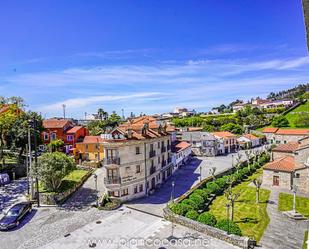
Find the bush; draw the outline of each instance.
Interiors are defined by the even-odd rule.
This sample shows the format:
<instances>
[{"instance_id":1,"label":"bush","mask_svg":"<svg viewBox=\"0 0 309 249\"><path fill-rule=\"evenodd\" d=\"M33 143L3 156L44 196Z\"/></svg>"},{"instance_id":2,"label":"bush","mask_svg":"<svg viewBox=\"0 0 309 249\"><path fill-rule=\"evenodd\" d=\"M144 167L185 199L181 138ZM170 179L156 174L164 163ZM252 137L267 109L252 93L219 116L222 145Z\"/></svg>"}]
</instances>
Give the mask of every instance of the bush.
<instances>
[{"instance_id":1,"label":"bush","mask_svg":"<svg viewBox=\"0 0 309 249\"><path fill-rule=\"evenodd\" d=\"M184 200L180 203L191 206L193 208L191 209L197 210L201 209L200 208L199 204L194 201L190 199L186 199Z\"/></svg>"},{"instance_id":2,"label":"bush","mask_svg":"<svg viewBox=\"0 0 309 249\"><path fill-rule=\"evenodd\" d=\"M189 205L182 203L178 203L176 204L175 204L171 206L171 210L176 214L184 216L188 211L193 210L193 207Z\"/></svg>"},{"instance_id":3,"label":"bush","mask_svg":"<svg viewBox=\"0 0 309 249\"><path fill-rule=\"evenodd\" d=\"M199 216L198 212L194 210L191 210L186 213L186 217L193 220L197 220Z\"/></svg>"},{"instance_id":4,"label":"bush","mask_svg":"<svg viewBox=\"0 0 309 249\"><path fill-rule=\"evenodd\" d=\"M224 189L224 188L227 184L227 180L228 182L227 178L225 178L221 177L221 178L216 179L215 183L219 186L220 189Z\"/></svg>"},{"instance_id":5,"label":"bush","mask_svg":"<svg viewBox=\"0 0 309 249\"><path fill-rule=\"evenodd\" d=\"M204 201L203 197L196 193L194 193L190 195L189 198L191 200L197 205L199 209L202 209L204 205Z\"/></svg>"},{"instance_id":6,"label":"bush","mask_svg":"<svg viewBox=\"0 0 309 249\"><path fill-rule=\"evenodd\" d=\"M241 174L242 178L243 178L250 173L249 169L247 167L242 169L238 172Z\"/></svg>"},{"instance_id":7,"label":"bush","mask_svg":"<svg viewBox=\"0 0 309 249\"><path fill-rule=\"evenodd\" d=\"M217 222L215 216L208 212L203 212L205 213L200 214L197 220L202 223L210 226L215 226Z\"/></svg>"},{"instance_id":8,"label":"bush","mask_svg":"<svg viewBox=\"0 0 309 249\"><path fill-rule=\"evenodd\" d=\"M202 196L204 201L208 201L207 200L210 194L209 191L205 191L205 189L196 189L193 193L193 194L197 194L201 196Z\"/></svg>"},{"instance_id":9,"label":"bush","mask_svg":"<svg viewBox=\"0 0 309 249\"><path fill-rule=\"evenodd\" d=\"M272 122L272 126L277 127L287 127L289 126L289 122L286 117L282 116L284 115L279 115L275 117L274 117Z\"/></svg>"},{"instance_id":10,"label":"bush","mask_svg":"<svg viewBox=\"0 0 309 249\"><path fill-rule=\"evenodd\" d=\"M210 192L215 194L219 194L223 189L222 189L214 182L209 182L208 184L207 182L206 188L209 189Z\"/></svg>"},{"instance_id":11,"label":"bush","mask_svg":"<svg viewBox=\"0 0 309 249\"><path fill-rule=\"evenodd\" d=\"M233 234L237 235L242 236L242 233L238 225L234 222L229 220L224 219L217 221L216 228L217 228L227 232L231 234Z\"/></svg>"}]
</instances>

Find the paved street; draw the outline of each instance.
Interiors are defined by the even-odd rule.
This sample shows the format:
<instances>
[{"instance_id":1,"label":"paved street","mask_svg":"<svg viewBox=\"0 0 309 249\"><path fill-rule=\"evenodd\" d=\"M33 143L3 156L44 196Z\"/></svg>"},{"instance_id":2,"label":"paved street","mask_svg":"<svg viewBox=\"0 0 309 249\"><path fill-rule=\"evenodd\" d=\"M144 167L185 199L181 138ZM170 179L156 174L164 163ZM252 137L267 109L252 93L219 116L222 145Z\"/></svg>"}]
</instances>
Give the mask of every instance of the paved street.
<instances>
[{"instance_id":1,"label":"paved street","mask_svg":"<svg viewBox=\"0 0 309 249\"><path fill-rule=\"evenodd\" d=\"M0 187L0 213L7 210L7 209L15 203L19 201L25 200L25 195L27 191L27 180L24 178L14 181L13 181L9 184Z\"/></svg>"},{"instance_id":2,"label":"paved street","mask_svg":"<svg viewBox=\"0 0 309 249\"><path fill-rule=\"evenodd\" d=\"M174 229L173 235L175 240L169 240L172 233L172 223L150 215L145 214L125 208L123 208L102 219L98 222L93 222L77 230L66 237L62 237L41 248L48 249L80 249L92 247L113 249L120 248L133 248L137 249L152 248L160 248L160 247L168 249L181 248L192 248L197 249L208 248L229 249L236 248L226 243L193 231L181 226L177 225ZM188 244L173 246L167 243L179 243L180 240L185 238L195 246L188 246Z\"/></svg>"}]
</instances>

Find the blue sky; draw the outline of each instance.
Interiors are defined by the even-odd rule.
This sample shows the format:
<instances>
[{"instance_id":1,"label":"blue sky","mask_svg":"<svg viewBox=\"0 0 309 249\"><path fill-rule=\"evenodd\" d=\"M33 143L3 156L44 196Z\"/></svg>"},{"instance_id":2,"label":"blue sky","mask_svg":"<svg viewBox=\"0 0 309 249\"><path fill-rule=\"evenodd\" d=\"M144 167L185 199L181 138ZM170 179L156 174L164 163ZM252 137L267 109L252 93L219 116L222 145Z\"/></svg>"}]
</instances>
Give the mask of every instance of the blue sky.
<instances>
[{"instance_id":1,"label":"blue sky","mask_svg":"<svg viewBox=\"0 0 309 249\"><path fill-rule=\"evenodd\" d=\"M8 96L17 95L25 99L29 109L41 112L45 117L58 116L62 114L61 104L66 103L68 116L83 117L85 112L92 113L101 107L110 112L114 110L120 113L123 107L127 115L132 111L137 114L141 112L150 114L170 111L177 105L204 111L222 103L228 103L237 98L246 99L256 96L264 96L271 92L292 87L300 83L309 82L309 58L306 48L305 31L300 0L261 0L257 1L241 0L174 0L121 0L63 1L57 0L31 1L6 0L0 2L0 95Z\"/></svg>"}]
</instances>

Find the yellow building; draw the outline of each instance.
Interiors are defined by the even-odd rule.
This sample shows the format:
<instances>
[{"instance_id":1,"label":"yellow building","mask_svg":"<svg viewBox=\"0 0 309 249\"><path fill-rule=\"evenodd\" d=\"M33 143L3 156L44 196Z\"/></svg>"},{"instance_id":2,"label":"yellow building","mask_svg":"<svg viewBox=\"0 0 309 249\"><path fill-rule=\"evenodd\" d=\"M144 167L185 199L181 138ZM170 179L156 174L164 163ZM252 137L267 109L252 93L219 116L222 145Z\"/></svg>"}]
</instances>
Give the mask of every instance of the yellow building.
<instances>
[{"instance_id":1,"label":"yellow building","mask_svg":"<svg viewBox=\"0 0 309 249\"><path fill-rule=\"evenodd\" d=\"M78 143L76 143L76 149L75 156L76 154L78 160L80 159L83 161L93 161L98 162L103 160L104 156L104 149L102 145L103 139L99 136L86 136L83 141L84 142Z\"/></svg>"}]
</instances>

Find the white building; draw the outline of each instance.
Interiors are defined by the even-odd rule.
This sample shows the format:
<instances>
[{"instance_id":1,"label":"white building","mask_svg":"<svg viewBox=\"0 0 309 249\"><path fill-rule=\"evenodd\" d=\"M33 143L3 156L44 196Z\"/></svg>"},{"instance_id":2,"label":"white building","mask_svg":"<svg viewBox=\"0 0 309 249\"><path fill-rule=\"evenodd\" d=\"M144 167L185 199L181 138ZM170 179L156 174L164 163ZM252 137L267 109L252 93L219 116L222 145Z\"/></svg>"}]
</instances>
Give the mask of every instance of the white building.
<instances>
[{"instance_id":1,"label":"white building","mask_svg":"<svg viewBox=\"0 0 309 249\"><path fill-rule=\"evenodd\" d=\"M192 152L191 144L188 143L184 141L182 141L180 142L174 143L172 146L172 154L173 152L172 160L174 167L174 171L178 169L179 167L187 162Z\"/></svg>"}]
</instances>

